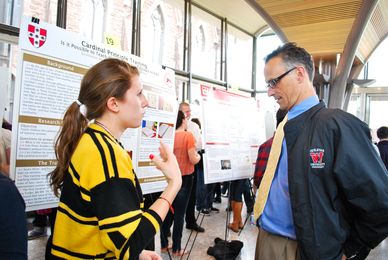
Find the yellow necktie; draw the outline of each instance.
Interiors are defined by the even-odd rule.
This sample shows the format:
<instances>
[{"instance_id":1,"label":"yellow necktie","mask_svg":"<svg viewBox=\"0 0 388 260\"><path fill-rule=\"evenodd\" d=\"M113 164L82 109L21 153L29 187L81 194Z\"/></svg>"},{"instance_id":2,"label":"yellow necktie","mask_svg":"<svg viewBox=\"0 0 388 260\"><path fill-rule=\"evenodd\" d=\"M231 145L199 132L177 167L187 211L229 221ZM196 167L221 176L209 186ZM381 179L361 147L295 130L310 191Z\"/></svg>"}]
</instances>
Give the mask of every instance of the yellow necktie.
<instances>
[{"instance_id":1,"label":"yellow necktie","mask_svg":"<svg viewBox=\"0 0 388 260\"><path fill-rule=\"evenodd\" d=\"M257 199L254 206L254 220L258 219L263 212L265 205L267 201L269 192L274 176L278 163L282 148L282 145L284 137L284 132L283 128L288 119L288 115L287 115L279 125L276 131L273 143L271 149L266 169L261 183L258 192Z\"/></svg>"}]
</instances>

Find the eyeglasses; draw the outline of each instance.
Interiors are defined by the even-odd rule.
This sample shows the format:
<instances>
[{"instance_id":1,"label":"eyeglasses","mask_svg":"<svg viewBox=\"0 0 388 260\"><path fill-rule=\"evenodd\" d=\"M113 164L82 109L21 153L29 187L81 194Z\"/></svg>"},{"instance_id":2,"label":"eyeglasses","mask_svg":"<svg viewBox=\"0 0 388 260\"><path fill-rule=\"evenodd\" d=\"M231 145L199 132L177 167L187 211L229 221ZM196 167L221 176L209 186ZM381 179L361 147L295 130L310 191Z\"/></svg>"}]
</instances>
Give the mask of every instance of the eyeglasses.
<instances>
[{"instance_id":1,"label":"eyeglasses","mask_svg":"<svg viewBox=\"0 0 388 260\"><path fill-rule=\"evenodd\" d=\"M267 91L270 88L274 89L276 87L276 83L280 80L290 72L297 68L298 67L294 67L278 77L270 81L269 83L266 87Z\"/></svg>"}]
</instances>

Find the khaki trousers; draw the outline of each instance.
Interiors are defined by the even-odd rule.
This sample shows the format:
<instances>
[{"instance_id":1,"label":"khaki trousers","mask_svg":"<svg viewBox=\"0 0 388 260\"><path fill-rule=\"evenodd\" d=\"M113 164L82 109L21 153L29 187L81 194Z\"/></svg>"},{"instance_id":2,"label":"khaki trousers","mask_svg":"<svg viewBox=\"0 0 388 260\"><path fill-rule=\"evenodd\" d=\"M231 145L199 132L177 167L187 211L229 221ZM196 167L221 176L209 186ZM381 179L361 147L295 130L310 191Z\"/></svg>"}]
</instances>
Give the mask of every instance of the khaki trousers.
<instances>
[{"instance_id":1,"label":"khaki trousers","mask_svg":"<svg viewBox=\"0 0 388 260\"><path fill-rule=\"evenodd\" d=\"M296 241L290 238L279 235L272 234L264 230L260 227L257 241L256 246L255 256L255 260L300 260L299 250Z\"/></svg>"}]
</instances>

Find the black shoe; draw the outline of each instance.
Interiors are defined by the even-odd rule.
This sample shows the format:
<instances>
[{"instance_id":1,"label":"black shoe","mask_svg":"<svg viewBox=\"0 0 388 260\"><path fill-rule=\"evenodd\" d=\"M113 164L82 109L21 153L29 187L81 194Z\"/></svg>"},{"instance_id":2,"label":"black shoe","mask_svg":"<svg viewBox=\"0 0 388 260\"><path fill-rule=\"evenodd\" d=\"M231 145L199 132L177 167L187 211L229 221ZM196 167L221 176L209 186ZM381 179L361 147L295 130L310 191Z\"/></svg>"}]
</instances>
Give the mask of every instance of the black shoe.
<instances>
[{"instance_id":1,"label":"black shoe","mask_svg":"<svg viewBox=\"0 0 388 260\"><path fill-rule=\"evenodd\" d=\"M212 207L211 206L210 212L212 212L219 213L219 209Z\"/></svg>"},{"instance_id":2,"label":"black shoe","mask_svg":"<svg viewBox=\"0 0 388 260\"><path fill-rule=\"evenodd\" d=\"M200 233L205 232L205 229L200 226L199 226L196 224L193 229L195 231Z\"/></svg>"},{"instance_id":3,"label":"black shoe","mask_svg":"<svg viewBox=\"0 0 388 260\"><path fill-rule=\"evenodd\" d=\"M199 212L203 215L208 216L210 215L210 212L207 210L201 210L201 212Z\"/></svg>"},{"instance_id":4,"label":"black shoe","mask_svg":"<svg viewBox=\"0 0 388 260\"><path fill-rule=\"evenodd\" d=\"M215 197L217 198L213 198L213 202L216 203L221 203L221 198L219 197Z\"/></svg>"},{"instance_id":5,"label":"black shoe","mask_svg":"<svg viewBox=\"0 0 388 260\"><path fill-rule=\"evenodd\" d=\"M201 227L196 224L195 223L194 227L190 227L186 226L186 229L192 230L196 231L200 233L205 232L205 229Z\"/></svg>"},{"instance_id":6,"label":"black shoe","mask_svg":"<svg viewBox=\"0 0 388 260\"><path fill-rule=\"evenodd\" d=\"M230 211L228 212L233 211L232 207L230 206L226 208L226 211Z\"/></svg>"}]
</instances>

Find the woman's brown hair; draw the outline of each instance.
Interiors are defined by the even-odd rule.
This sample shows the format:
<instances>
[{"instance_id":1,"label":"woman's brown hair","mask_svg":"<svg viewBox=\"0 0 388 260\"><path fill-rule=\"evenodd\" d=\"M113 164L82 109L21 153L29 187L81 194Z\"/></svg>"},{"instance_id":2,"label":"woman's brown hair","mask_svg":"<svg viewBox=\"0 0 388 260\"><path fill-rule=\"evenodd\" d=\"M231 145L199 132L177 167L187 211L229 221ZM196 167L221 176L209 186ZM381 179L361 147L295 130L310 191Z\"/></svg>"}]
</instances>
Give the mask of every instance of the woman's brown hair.
<instances>
[{"instance_id":1,"label":"woman's brown hair","mask_svg":"<svg viewBox=\"0 0 388 260\"><path fill-rule=\"evenodd\" d=\"M122 101L126 92L131 86L132 76L139 75L138 69L121 60L115 59L106 59L91 67L83 78L81 84L80 92L77 100L86 106L86 111L85 116L81 113L79 104L75 101L69 106L64 116L62 125L54 146L56 157L58 162L56 167L53 172L49 173L50 183L55 195L58 197L63 185L66 173L70 163L71 158L81 138L88 126L90 120L100 117L106 109L106 105L109 98L114 97Z\"/></svg>"},{"instance_id":2,"label":"woman's brown hair","mask_svg":"<svg viewBox=\"0 0 388 260\"><path fill-rule=\"evenodd\" d=\"M182 125L183 121L186 117L182 110L178 110L178 113L176 123L176 129L177 129Z\"/></svg>"}]
</instances>

